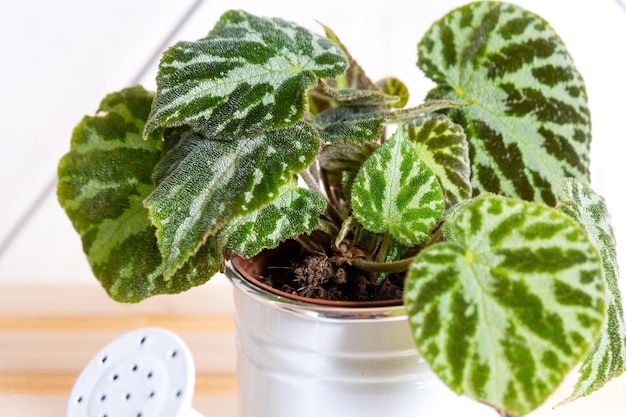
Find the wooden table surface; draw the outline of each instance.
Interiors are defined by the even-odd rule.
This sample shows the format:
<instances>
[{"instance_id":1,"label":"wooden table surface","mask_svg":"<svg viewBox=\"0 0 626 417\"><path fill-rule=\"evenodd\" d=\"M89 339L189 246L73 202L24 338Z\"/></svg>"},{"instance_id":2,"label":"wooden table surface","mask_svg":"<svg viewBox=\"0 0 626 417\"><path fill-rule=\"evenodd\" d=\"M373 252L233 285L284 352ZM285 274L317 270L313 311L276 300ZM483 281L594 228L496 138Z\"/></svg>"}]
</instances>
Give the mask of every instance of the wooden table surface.
<instances>
[{"instance_id":1,"label":"wooden table surface","mask_svg":"<svg viewBox=\"0 0 626 417\"><path fill-rule=\"evenodd\" d=\"M175 297L159 296L137 305L118 304L108 299L102 290L95 285L83 286L0 286L0 416L18 417L64 416L69 394L81 370L100 349L125 332L144 327L162 327L176 332L188 345L194 357L197 374L193 407L208 417L233 417L237 415L236 392L236 361L232 295L232 290L228 284L219 282L206 285ZM576 376L573 372L552 399L530 416L533 417L579 417L594 415L605 417L626 417L626 377L619 378L600 391L586 398L553 410L553 406L568 395Z\"/></svg>"},{"instance_id":2,"label":"wooden table surface","mask_svg":"<svg viewBox=\"0 0 626 417\"><path fill-rule=\"evenodd\" d=\"M94 286L61 286L39 287L0 286L0 416L20 417L64 416L69 394L81 370L100 349L125 332L144 327L162 327L175 332L187 343L194 357L197 372L194 407L206 416L236 417L235 347L231 289L224 285L217 285L212 288L202 287L176 297L158 297L137 305L122 305L110 301L101 289Z\"/></svg>"}]
</instances>

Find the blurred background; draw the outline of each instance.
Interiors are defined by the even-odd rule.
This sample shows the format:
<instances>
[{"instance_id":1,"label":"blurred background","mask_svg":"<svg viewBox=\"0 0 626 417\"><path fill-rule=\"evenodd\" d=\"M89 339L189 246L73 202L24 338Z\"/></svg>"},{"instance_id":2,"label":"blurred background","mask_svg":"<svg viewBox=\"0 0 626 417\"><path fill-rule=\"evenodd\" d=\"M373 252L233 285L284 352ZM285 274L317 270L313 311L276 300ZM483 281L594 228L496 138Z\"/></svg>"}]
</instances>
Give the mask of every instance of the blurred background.
<instances>
[{"instance_id":1,"label":"blurred background","mask_svg":"<svg viewBox=\"0 0 626 417\"><path fill-rule=\"evenodd\" d=\"M251 0L135 0L131 2L122 0L25 0L5 3L0 18L0 93L1 140L0 157L0 294L11 294L11 289L28 287L31 295L51 288L98 287L82 254L80 240L56 201L56 166L59 159L68 149L73 126L86 114L93 114L105 94L139 82L152 90L160 53L178 40L193 40L204 36L225 10L241 8L260 15L282 17L321 32L316 20L330 26L374 80L390 75L398 76L409 86L412 104L419 103L432 85L416 67L416 43L434 20L465 1L458 0L416 1L389 0L368 2L353 0L320 0L306 4L294 1L267 0L262 2ZM626 11L614 0L575 1L561 0L512 0L549 21L565 42L587 85L593 128L592 159L592 186L607 199L617 237L620 265L624 265L626 254L626 219L620 214L626 207L624 192L626 165L623 161L626 111ZM606 416L617 416L619 397L594 403L607 405ZM38 303L27 309L46 311L45 304L54 300L41 293ZM222 288L227 295L229 288L222 276L205 285ZM0 334L0 375L3 368L3 341ZM4 314L10 315L12 311L5 307Z\"/></svg>"}]
</instances>

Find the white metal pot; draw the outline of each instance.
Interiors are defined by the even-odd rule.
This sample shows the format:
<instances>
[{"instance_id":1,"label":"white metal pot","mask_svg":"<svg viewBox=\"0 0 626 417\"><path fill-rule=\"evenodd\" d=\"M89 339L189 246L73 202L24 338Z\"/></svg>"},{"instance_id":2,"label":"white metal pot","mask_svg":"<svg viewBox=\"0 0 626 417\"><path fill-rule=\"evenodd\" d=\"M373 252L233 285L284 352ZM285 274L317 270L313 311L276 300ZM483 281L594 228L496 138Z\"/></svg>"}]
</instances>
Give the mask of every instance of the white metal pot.
<instances>
[{"instance_id":1,"label":"white metal pot","mask_svg":"<svg viewBox=\"0 0 626 417\"><path fill-rule=\"evenodd\" d=\"M270 292L249 281L239 272L255 268L245 261L237 259L227 267L227 275L234 285L238 354L238 405L240 417L378 417L382 416L405 417L420 417L458 415L469 416L492 416L493 410L456 394L443 384L419 355L411 338L407 317L402 305L353 308L312 304L290 299Z\"/></svg>"}]
</instances>

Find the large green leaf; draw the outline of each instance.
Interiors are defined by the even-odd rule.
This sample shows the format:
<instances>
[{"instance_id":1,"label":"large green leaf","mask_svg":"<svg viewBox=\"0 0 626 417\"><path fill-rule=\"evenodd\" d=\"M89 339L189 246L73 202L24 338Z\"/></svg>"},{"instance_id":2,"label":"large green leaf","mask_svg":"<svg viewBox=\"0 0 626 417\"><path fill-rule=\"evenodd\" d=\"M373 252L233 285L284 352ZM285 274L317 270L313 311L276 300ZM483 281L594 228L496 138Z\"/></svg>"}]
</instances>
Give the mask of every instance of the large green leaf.
<instances>
[{"instance_id":1,"label":"large green leaf","mask_svg":"<svg viewBox=\"0 0 626 417\"><path fill-rule=\"evenodd\" d=\"M307 89L316 84L318 77L330 77L339 75L347 68L347 62L342 52L334 43L295 24L279 19L261 18L242 11L229 11L224 14L211 32L206 37L194 42L180 42L164 53L157 77L157 94L145 130L145 135L160 127L189 125L198 133L209 138L231 139L235 137L254 135L263 130L288 127L301 119L305 108Z\"/></svg>"},{"instance_id":2,"label":"large green leaf","mask_svg":"<svg viewBox=\"0 0 626 417\"><path fill-rule=\"evenodd\" d=\"M566 176L588 181L590 122L585 86L561 40L543 19L514 5L490 1L472 3L451 12L432 26L418 45L419 67L440 86L429 95L433 99L475 99L477 104L461 109L454 109L448 114L465 129L469 141L473 185L475 194L487 191L545 203L554 206L563 195L557 181Z\"/></svg>"},{"instance_id":3,"label":"large green leaf","mask_svg":"<svg viewBox=\"0 0 626 417\"><path fill-rule=\"evenodd\" d=\"M236 219L219 231L218 239L221 246L234 250L239 254L246 257L254 256L263 249L276 247L280 243L288 239L295 238L303 234L311 232L318 224L318 219L326 206L324 198L318 193L294 186L288 186L279 197L266 206L241 218Z\"/></svg>"},{"instance_id":4,"label":"large green leaf","mask_svg":"<svg viewBox=\"0 0 626 417\"><path fill-rule=\"evenodd\" d=\"M161 138L142 139L142 132L154 95L139 87L133 87L109 95L101 102L98 115L94 117L85 117L73 132L71 150L61 159L58 169L59 182L57 191L59 200L82 239L84 250L94 273L109 295L117 301L136 302L153 295L163 293L176 293L205 282L218 270L222 260L214 245L207 245L170 280L163 279L162 259L157 245L156 230L149 221L148 212L142 205L142 201L154 188L151 177L152 171L161 156Z\"/></svg>"},{"instance_id":5,"label":"large green leaf","mask_svg":"<svg viewBox=\"0 0 626 417\"><path fill-rule=\"evenodd\" d=\"M236 218L260 208L279 196L281 187L290 182L294 175L310 165L318 154L320 143L316 131L306 123L299 123L289 128L265 132L256 136L232 141L211 140L192 134L184 137L166 156L155 170L160 181L155 190L145 199L152 221L158 227L157 236L164 259L165 276L169 277L201 247L207 237L214 235L226 224Z\"/></svg>"},{"instance_id":6,"label":"large green leaf","mask_svg":"<svg viewBox=\"0 0 626 417\"><path fill-rule=\"evenodd\" d=\"M483 197L475 200L461 208L451 222L449 232L455 241L430 246L417 257L409 271L405 291L405 304L417 347L436 373L456 392L482 401L513 416L525 415L541 404L557 387L571 368L581 359L598 333L604 317L604 292L600 256L582 228L567 216L545 205L500 197Z\"/></svg>"},{"instance_id":7,"label":"large green leaf","mask_svg":"<svg viewBox=\"0 0 626 417\"><path fill-rule=\"evenodd\" d=\"M420 159L425 162L438 178L445 197L446 208L449 208L471 197L470 168L468 149L465 133L461 127L451 122L447 117L437 114L430 114L400 125L398 129L399 133L412 143Z\"/></svg>"},{"instance_id":8,"label":"large green leaf","mask_svg":"<svg viewBox=\"0 0 626 417\"><path fill-rule=\"evenodd\" d=\"M430 237L430 233L441 220L444 206L442 191L434 174L417 156L409 141L399 134L395 134L365 161L354 180L351 196L352 207L355 216L367 230L379 233L389 232L400 243L408 245L424 244Z\"/></svg>"},{"instance_id":9,"label":"large green leaf","mask_svg":"<svg viewBox=\"0 0 626 417\"><path fill-rule=\"evenodd\" d=\"M573 179L568 179L561 182L567 196L568 200L559 204L559 209L577 221L587 232L591 240L600 251L606 288L606 317L599 336L583 363L580 370L580 378L576 386L575 391L568 401L587 395L600 388L611 379L620 375L626 370L626 331L618 279L618 267L616 249L616 243L608 211L604 199L587 186Z\"/></svg>"}]
</instances>

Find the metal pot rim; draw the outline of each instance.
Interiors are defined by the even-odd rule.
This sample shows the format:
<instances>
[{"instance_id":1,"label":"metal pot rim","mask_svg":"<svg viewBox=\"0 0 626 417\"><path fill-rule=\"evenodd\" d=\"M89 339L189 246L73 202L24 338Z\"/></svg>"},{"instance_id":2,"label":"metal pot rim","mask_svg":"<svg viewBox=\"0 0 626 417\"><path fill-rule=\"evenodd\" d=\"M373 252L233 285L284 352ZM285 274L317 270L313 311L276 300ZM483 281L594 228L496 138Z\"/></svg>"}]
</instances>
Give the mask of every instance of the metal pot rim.
<instances>
[{"instance_id":1,"label":"metal pot rim","mask_svg":"<svg viewBox=\"0 0 626 417\"><path fill-rule=\"evenodd\" d=\"M253 265L255 261L237 257L226 262L226 275L233 284L236 290L270 308L307 318L328 321L374 321L387 320L394 321L407 319L406 310L401 300L369 302L355 302L316 300L292 295L270 287L260 282L250 271L249 265Z\"/></svg>"}]
</instances>

